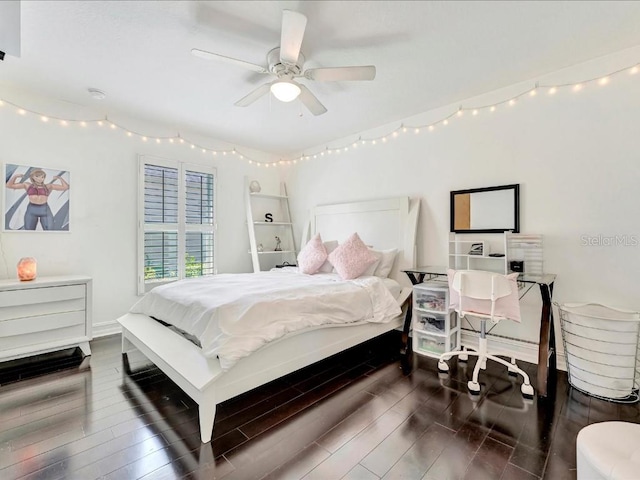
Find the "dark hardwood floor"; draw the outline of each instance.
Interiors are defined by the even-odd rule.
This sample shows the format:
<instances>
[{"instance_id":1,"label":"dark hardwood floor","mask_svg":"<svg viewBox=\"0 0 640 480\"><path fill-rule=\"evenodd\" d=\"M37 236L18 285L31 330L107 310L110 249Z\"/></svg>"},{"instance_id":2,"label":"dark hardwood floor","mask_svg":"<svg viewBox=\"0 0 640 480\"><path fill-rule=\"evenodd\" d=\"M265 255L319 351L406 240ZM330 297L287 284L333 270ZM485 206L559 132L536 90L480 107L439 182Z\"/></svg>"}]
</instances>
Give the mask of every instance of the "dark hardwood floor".
<instances>
[{"instance_id":1,"label":"dark hardwood floor","mask_svg":"<svg viewBox=\"0 0 640 480\"><path fill-rule=\"evenodd\" d=\"M617 404L595 399L569 388L565 374L560 371L548 399L523 401L517 381L491 362L482 377L482 394L476 398L467 393L466 382L474 363L455 365L447 376L438 375L435 360L413 355L411 366L400 367L396 332L297 372L219 405L211 444L200 444L196 404L141 355L129 355L130 375L125 374L118 335L92 341L93 356L83 359L76 349L0 365L0 479L56 479L244 479L475 479L526 480L540 478L558 480L575 478L575 441L578 431L589 423L619 419L640 423L640 406ZM535 386L535 367L524 364Z\"/></svg>"}]
</instances>

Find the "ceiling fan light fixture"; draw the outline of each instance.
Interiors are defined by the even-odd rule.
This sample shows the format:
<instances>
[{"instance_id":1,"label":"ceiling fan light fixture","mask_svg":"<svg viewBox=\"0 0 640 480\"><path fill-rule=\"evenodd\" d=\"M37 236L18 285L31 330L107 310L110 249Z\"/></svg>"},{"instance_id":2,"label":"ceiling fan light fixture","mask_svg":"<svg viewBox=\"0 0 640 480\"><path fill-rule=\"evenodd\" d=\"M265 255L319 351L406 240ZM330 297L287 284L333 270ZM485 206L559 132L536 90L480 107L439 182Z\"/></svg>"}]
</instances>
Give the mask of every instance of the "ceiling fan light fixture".
<instances>
[{"instance_id":1,"label":"ceiling fan light fixture","mask_svg":"<svg viewBox=\"0 0 640 480\"><path fill-rule=\"evenodd\" d=\"M296 99L300 95L301 91L300 87L292 81L287 79L282 79L275 82L271 85L270 89L274 96L279 100L283 102L290 102Z\"/></svg>"}]
</instances>

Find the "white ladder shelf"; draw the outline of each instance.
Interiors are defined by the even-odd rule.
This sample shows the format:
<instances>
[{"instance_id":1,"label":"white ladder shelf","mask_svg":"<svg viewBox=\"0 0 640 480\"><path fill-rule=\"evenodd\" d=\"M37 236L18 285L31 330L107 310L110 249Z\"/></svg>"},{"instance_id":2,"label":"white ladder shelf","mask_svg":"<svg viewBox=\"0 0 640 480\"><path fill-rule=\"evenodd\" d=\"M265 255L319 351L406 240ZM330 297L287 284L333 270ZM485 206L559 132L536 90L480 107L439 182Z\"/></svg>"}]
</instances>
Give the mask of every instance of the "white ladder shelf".
<instances>
[{"instance_id":1,"label":"white ladder shelf","mask_svg":"<svg viewBox=\"0 0 640 480\"><path fill-rule=\"evenodd\" d=\"M254 272L264 271L285 263L294 265L296 261L296 250L286 185L281 182L279 194L256 192L250 192L250 182L247 177L245 181L245 202L251 255ZM276 250L276 237L280 239L280 250Z\"/></svg>"}]
</instances>

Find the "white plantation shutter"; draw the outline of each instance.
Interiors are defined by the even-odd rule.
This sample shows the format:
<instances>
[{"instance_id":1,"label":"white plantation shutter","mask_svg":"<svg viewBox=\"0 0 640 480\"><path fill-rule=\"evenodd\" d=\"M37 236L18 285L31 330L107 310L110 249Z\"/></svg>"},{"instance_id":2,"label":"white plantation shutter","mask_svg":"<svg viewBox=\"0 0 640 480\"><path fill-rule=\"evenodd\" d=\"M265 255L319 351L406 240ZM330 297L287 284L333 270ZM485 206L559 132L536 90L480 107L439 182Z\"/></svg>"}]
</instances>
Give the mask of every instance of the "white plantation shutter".
<instances>
[{"instance_id":1,"label":"white plantation shutter","mask_svg":"<svg viewBox=\"0 0 640 480\"><path fill-rule=\"evenodd\" d=\"M138 293L143 294L150 288L157 284L184 278L215 274L215 169L149 157L140 157L140 176L139 237L138 246L139 254Z\"/></svg>"}]
</instances>

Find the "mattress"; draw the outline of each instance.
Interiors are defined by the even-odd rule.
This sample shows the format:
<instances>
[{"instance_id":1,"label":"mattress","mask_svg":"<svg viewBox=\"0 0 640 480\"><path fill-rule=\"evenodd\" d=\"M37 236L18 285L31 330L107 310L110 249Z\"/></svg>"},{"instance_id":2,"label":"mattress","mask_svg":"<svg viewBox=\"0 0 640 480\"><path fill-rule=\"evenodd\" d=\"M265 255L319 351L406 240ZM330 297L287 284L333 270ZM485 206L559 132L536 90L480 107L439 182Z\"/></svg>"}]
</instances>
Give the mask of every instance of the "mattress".
<instances>
[{"instance_id":1,"label":"mattress","mask_svg":"<svg viewBox=\"0 0 640 480\"><path fill-rule=\"evenodd\" d=\"M222 369L226 371L240 359L263 346L288 334L312 327L368 322L387 322L402 313L396 298L401 288L396 281L374 277L365 277L344 281L335 273L305 275L289 268L249 274L226 274L182 280L154 288L130 309L131 313L141 313L155 318L197 338L206 357L219 357Z\"/></svg>"}]
</instances>

